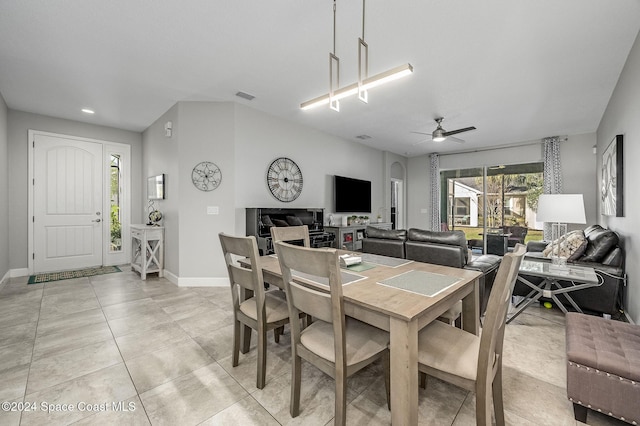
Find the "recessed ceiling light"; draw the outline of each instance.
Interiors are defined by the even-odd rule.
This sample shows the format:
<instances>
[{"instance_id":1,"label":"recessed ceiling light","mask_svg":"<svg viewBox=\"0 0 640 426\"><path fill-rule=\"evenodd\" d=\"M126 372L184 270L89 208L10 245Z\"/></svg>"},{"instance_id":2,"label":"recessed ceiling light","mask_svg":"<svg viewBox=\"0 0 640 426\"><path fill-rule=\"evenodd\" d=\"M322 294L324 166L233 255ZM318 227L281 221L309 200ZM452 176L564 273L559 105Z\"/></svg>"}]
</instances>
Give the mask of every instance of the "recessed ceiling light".
<instances>
[{"instance_id":1,"label":"recessed ceiling light","mask_svg":"<svg viewBox=\"0 0 640 426\"><path fill-rule=\"evenodd\" d=\"M84 113L89 114L94 114L95 112L96 111L87 108L83 108L81 111Z\"/></svg>"}]
</instances>

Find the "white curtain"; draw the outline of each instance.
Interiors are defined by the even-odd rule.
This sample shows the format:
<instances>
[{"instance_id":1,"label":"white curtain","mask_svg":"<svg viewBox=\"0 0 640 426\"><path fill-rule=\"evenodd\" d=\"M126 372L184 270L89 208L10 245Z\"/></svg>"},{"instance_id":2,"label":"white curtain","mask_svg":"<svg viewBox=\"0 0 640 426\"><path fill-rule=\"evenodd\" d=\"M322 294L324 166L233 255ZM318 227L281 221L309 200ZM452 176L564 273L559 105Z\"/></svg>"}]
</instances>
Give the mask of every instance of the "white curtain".
<instances>
[{"instance_id":1,"label":"white curtain","mask_svg":"<svg viewBox=\"0 0 640 426\"><path fill-rule=\"evenodd\" d=\"M441 231L440 218L440 181L439 158L438 154L435 153L430 155L430 178L431 186L430 190L431 212L431 222L430 226L433 231Z\"/></svg>"},{"instance_id":2,"label":"white curtain","mask_svg":"<svg viewBox=\"0 0 640 426\"><path fill-rule=\"evenodd\" d=\"M560 138L556 136L543 139L544 159L544 194L553 194L562 193L562 174L560 156ZM544 240L548 241L552 240L551 223L544 223Z\"/></svg>"}]
</instances>

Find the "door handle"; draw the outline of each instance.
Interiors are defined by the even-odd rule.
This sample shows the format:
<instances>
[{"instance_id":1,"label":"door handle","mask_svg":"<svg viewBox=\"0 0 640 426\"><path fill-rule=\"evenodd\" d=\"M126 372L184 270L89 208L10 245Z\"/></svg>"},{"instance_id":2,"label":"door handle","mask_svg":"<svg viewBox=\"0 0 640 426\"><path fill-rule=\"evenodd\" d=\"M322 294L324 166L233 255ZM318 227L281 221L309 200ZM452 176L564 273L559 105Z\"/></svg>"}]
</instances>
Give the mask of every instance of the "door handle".
<instances>
[{"instance_id":1,"label":"door handle","mask_svg":"<svg viewBox=\"0 0 640 426\"><path fill-rule=\"evenodd\" d=\"M92 220L92 222L101 222L101 220L99 217L98 219Z\"/></svg>"}]
</instances>

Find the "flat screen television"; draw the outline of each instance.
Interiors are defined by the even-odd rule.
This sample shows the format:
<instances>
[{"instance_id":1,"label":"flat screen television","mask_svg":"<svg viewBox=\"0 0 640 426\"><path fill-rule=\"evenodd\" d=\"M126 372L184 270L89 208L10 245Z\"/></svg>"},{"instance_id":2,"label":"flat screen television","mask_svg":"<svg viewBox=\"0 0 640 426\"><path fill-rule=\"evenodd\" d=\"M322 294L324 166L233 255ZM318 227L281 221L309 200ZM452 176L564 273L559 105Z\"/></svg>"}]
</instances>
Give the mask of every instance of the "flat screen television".
<instances>
[{"instance_id":1,"label":"flat screen television","mask_svg":"<svg viewBox=\"0 0 640 426\"><path fill-rule=\"evenodd\" d=\"M164 174L159 174L161 175L153 176L148 178L147 187L147 195L149 200L159 200L165 198L164 187Z\"/></svg>"},{"instance_id":2,"label":"flat screen television","mask_svg":"<svg viewBox=\"0 0 640 426\"><path fill-rule=\"evenodd\" d=\"M369 181L335 175L334 180L335 212L340 212L345 213L349 212L358 213L371 213L371 182Z\"/></svg>"}]
</instances>

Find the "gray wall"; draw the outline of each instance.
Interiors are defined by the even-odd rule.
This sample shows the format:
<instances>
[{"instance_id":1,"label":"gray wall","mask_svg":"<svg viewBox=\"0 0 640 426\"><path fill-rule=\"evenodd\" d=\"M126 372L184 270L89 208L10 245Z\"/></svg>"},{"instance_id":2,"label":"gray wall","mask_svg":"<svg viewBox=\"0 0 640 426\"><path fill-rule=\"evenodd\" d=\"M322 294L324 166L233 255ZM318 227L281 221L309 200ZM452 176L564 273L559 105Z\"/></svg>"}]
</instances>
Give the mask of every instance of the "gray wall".
<instances>
[{"instance_id":1,"label":"gray wall","mask_svg":"<svg viewBox=\"0 0 640 426\"><path fill-rule=\"evenodd\" d=\"M179 156L179 137L180 129L178 113L178 104L176 104L144 131L142 137L142 157L140 198L132 200L134 205L138 205L141 212L141 216L134 216L134 223L147 223L148 218L146 178L165 173L165 200L155 201L155 206L163 215L163 224L165 228L165 254L164 263L165 269L177 275L179 274L178 249L180 193L178 188L179 164L177 160ZM173 125L173 134L171 138L165 137L164 123L171 121Z\"/></svg>"},{"instance_id":2,"label":"gray wall","mask_svg":"<svg viewBox=\"0 0 640 426\"><path fill-rule=\"evenodd\" d=\"M562 142L560 151L563 179L564 193L580 193L584 195L587 224L597 223L596 206L596 193L594 187L596 176L596 157L593 153L593 147L596 143L596 133L569 135L567 141ZM531 144L525 143L521 146L505 148L498 148L486 151L444 155L440 159L440 170L447 170L499 165L526 163L542 161L543 156L542 145L530 140ZM430 221L430 209L429 190L430 186L429 171L429 157L426 155L409 159L409 180L408 213L409 227L428 228Z\"/></svg>"},{"instance_id":3,"label":"gray wall","mask_svg":"<svg viewBox=\"0 0 640 426\"><path fill-rule=\"evenodd\" d=\"M8 163L7 122L7 106L0 92L0 286L4 278L9 273L9 215L8 206L9 204L8 191L9 186L8 181Z\"/></svg>"},{"instance_id":4,"label":"gray wall","mask_svg":"<svg viewBox=\"0 0 640 426\"><path fill-rule=\"evenodd\" d=\"M134 201L141 198L141 187L140 168L142 153L141 149L142 145L140 133L56 118L30 113L13 110L8 110L8 168L9 198L11 202L9 206L9 242L11 249L9 256L9 269L15 269L28 268L28 227L27 223L28 205L28 130L36 130L89 138L131 145L132 203L132 218L140 217L140 205Z\"/></svg>"},{"instance_id":5,"label":"gray wall","mask_svg":"<svg viewBox=\"0 0 640 426\"><path fill-rule=\"evenodd\" d=\"M640 265L638 261L640 257L640 200L636 192L640 178L640 169L637 161L640 157L640 78L640 34L635 42L597 131L597 157L598 161L597 178L594 183L598 198L601 175L601 155L609 144L617 134L624 134L624 217L600 216L600 205L598 204L599 223L618 232L623 239L623 244L626 251L626 269L629 279L625 293L627 310L629 315L635 323L640 323Z\"/></svg>"},{"instance_id":6,"label":"gray wall","mask_svg":"<svg viewBox=\"0 0 640 426\"><path fill-rule=\"evenodd\" d=\"M161 210L165 216L166 254L165 266L170 277L177 278L180 285L219 284L226 282L226 271L217 234L223 232L239 235L245 235L245 207L272 207L289 208L324 207L327 215L333 208L333 174L372 180L372 217L383 204L383 170L390 159L385 160L383 152L316 131L238 104L230 103L180 102L161 117L143 133L143 176L168 173L167 199L161 202ZM266 170L271 161L280 156L292 158L301 167L304 178L303 191L299 198L290 203L283 203L272 197L266 184ZM209 192L198 191L191 183L191 170L200 161L212 161L220 167L222 172L222 183L216 190ZM171 139L164 137L164 123L169 120L173 121L174 135ZM207 206L219 206L219 215L206 215Z\"/></svg>"}]
</instances>

